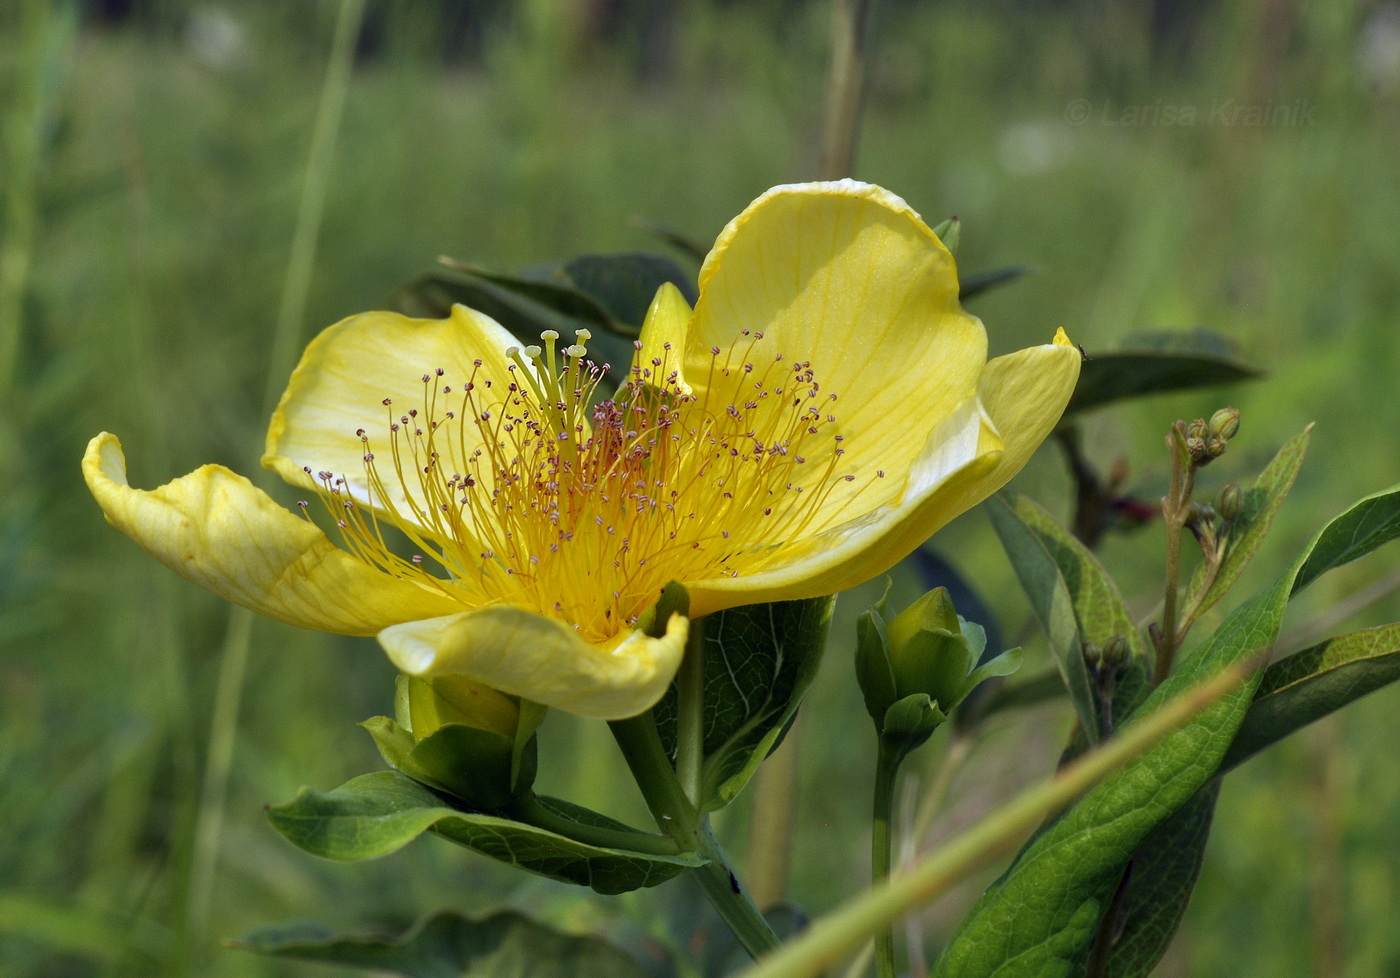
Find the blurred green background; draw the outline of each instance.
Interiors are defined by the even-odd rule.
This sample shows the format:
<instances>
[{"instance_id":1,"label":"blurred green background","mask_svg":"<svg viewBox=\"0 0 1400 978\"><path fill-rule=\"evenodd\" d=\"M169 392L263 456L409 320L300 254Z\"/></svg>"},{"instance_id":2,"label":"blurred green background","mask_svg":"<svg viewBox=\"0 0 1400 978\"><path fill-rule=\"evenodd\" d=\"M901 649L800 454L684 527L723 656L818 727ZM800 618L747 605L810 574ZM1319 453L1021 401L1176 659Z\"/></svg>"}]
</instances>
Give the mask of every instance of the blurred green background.
<instances>
[{"instance_id":1,"label":"blurred green background","mask_svg":"<svg viewBox=\"0 0 1400 978\"><path fill-rule=\"evenodd\" d=\"M335 974L333 969L272 963L221 945L254 925L304 917L341 928L399 927L434 909L516 906L568 929L603 929L634 947L684 940L695 900L685 880L612 901L501 868L432 838L375 863L330 865L296 851L265 824L261 806L382 766L358 720L389 710L393 672L374 644L255 623L237 728L210 729L230 609L157 565L103 523L77 473L84 442L100 429L122 436L135 484L149 488L211 460L251 473L261 444L270 353L339 3L4 0L0 15L0 397L0 976ZM899 192L931 222L959 215L963 270L1034 264L1039 274L969 303L987 324L994 354L1047 340L1060 325L1093 353L1142 330L1208 325L1230 337L1271 376L1233 391L1150 399L1090 416L1085 444L1096 465L1127 461L1130 488L1149 500L1163 492L1165 426L1233 401L1244 411L1243 433L1206 480L1210 489L1255 471L1287 436L1315 420L1314 451L1272 537L1233 600L1267 580L1324 519L1358 496L1400 480L1400 177L1400 4L1355 2L886 2L879 6L857 176ZM384 306L397 286L445 253L505 270L586 251L662 248L628 220L659 219L706 239L769 185L813 178L830 13L826 3L610 0L465 3L368 0L333 156L300 339L350 313ZM1389 689L1274 749L1228 778L1201 885L1161 975L1400 975L1400 691ZM874 585L842 598L826 663L805 712L791 901L818 914L864 883L873 740L848 663L854 616L879 595ZM1051 705L993 726L956 783L939 838L1050 767L1067 731L1068 711ZM604 727L554 715L542 731L546 785L579 801L642 820ZM1027 635L1032 671L1046 652L983 515L969 514L934 544L992 603L1007 636ZM1155 528L1109 539L1102 553L1138 614L1160 599L1160 539ZM1400 564L1386 553L1327 577L1289 621L1296 630ZM1061 459L1047 447L1016 483L1065 516L1069 485ZM928 909L915 930L936 951L986 878ZM749 806L745 798L718 817L720 834L743 861ZM207 768L211 742L236 732L225 798ZM1387 597L1339 626L1400 619L1400 603ZM909 766L924 786L940 742ZM896 601L918 593L913 572L898 571Z\"/></svg>"}]
</instances>

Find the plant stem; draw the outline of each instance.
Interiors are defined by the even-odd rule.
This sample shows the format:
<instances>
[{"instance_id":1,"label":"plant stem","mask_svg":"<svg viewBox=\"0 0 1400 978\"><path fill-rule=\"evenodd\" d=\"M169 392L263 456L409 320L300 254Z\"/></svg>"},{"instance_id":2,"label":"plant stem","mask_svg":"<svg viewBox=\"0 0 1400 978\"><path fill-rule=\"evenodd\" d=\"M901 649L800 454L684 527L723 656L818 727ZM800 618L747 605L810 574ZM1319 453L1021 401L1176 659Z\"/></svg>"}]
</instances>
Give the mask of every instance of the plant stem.
<instances>
[{"instance_id":1,"label":"plant stem","mask_svg":"<svg viewBox=\"0 0 1400 978\"><path fill-rule=\"evenodd\" d=\"M1107 742L1085 754L1040 783L1025 790L900 875L851 900L745 972L740 978L810 978L854 951L882 927L886 927L913 908L930 902L970 875L1012 851L1048 816L1062 810L1086 791L1132 762L1189 722L1204 709L1238 687L1259 663L1253 659L1227 668L1178 695Z\"/></svg>"},{"instance_id":2,"label":"plant stem","mask_svg":"<svg viewBox=\"0 0 1400 978\"><path fill-rule=\"evenodd\" d=\"M1167 535L1167 548L1164 599L1160 637L1157 648L1154 676L1154 682L1159 685L1170 674L1180 637L1177 607L1178 598L1182 534L1194 482L1195 466L1178 445L1178 434L1175 430L1167 439L1172 458L1170 489L1163 501L1163 512Z\"/></svg>"},{"instance_id":3,"label":"plant stem","mask_svg":"<svg viewBox=\"0 0 1400 978\"><path fill-rule=\"evenodd\" d=\"M791 850L797 800L800 746L804 720L801 713L782 743L765 761L754 777L751 811L751 825L747 851L749 879L756 903L765 910L782 902L786 896L791 864Z\"/></svg>"},{"instance_id":4,"label":"plant stem","mask_svg":"<svg viewBox=\"0 0 1400 978\"><path fill-rule=\"evenodd\" d=\"M704 651L704 628L702 623L692 623L683 660L678 677L678 719L676 773L683 790L693 805L698 807L701 801L704 728L703 703L705 674Z\"/></svg>"},{"instance_id":5,"label":"plant stem","mask_svg":"<svg viewBox=\"0 0 1400 978\"><path fill-rule=\"evenodd\" d=\"M866 69L866 50L870 15L875 0L833 0L832 37L822 138L818 169L820 179L840 179L851 175L858 135Z\"/></svg>"},{"instance_id":6,"label":"plant stem","mask_svg":"<svg viewBox=\"0 0 1400 978\"><path fill-rule=\"evenodd\" d=\"M268 380L264 397L264 413L271 414L284 379L290 374L300 337L322 221L329 176L353 64L354 46L363 20L366 0L341 0L333 37L330 56L314 123L294 233L268 367Z\"/></svg>"},{"instance_id":7,"label":"plant stem","mask_svg":"<svg viewBox=\"0 0 1400 978\"><path fill-rule=\"evenodd\" d=\"M899 750L891 748L881 736L878 749L872 811L872 882L877 885L890 876L891 859L893 806L897 772L903 755ZM878 978L896 978L893 927L892 922L877 932L875 939L876 970Z\"/></svg>"},{"instance_id":8,"label":"plant stem","mask_svg":"<svg viewBox=\"0 0 1400 978\"><path fill-rule=\"evenodd\" d=\"M683 851L695 853L707 860L705 865L691 872L708 900L751 956L755 958L777 948L780 942L741 884L707 822L688 798L661 743L652 714L648 712L626 720L610 722L610 727L649 808L659 827L679 844Z\"/></svg>"}]
</instances>

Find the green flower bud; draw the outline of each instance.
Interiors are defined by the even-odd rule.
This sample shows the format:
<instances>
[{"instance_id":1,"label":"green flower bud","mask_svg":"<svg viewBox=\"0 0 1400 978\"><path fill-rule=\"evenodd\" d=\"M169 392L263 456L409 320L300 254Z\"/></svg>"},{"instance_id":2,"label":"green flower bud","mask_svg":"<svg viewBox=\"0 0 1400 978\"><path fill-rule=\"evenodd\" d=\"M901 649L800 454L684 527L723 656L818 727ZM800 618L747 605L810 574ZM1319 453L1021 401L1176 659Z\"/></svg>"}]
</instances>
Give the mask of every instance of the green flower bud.
<instances>
[{"instance_id":1,"label":"green flower bud","mask_svg":"<svg viewBox=\"0 0 1400 978\"><path fill-rule=\"evenodd\" d=\"M532 742L526 751L517 751L516 738L521 718L518 700L460 676L444 676L427 679L399 675L396 687L397 724L380 718L368 724L385 759L407 776L460 799L470 807L486 810L499 810L533 783L536 760Z\"/></svg>"},{"instance_id":2,"label":"green flower bud","mask_svg":"<svg viewBox=\"0 0 1400 978\"><path fill-rule=\"evenodd\" d=\"M936 226L933 231L950 253L956 253L960 237L960 220L956 217L952 217Z\"/></svg>"},{"instance_id":3,"label":"green flower bud","mask_svg":"<svg viewBox=\"0 0 1400 978\"><path fill-rule=\"evenodd\" d=\"M1242 509L1243 493L1238 483L1232 482L1224 486L1220 494L1217 508L1222 516L1227 521L1232 521L1238 518Z\"/></svg>"},{"instance_id":4,"label":"green flower bud","mask_svg":"<svg viewBox=\"0 0 1400 978\"><path fill-rule=\"evenodd\" d=\"M894 618L888 619L884 601L861 616L857 624L856 668L867 709L881 734L905 736L917 733L924 738L977 684L994 675L1006 675L1019 664L1020 649L1004 653L980 667L976 666L986 644L985 633L980 626L960 619L945 587L930 591ZM904 702L900 719L889 714L892 707ZM925 718L911 726L913 715ZM913 702L926 704L915 709Z\"/></svg>"},{"instance_id":5,"label":"green flower bud","mask_svg":"<svg viewBox=\"0 0 1400 978\"><path fill-rule=\"evenodd\" d=\"M1239 429L1240 421L1240 411L1233 407L1225 407L1215 412L1209 420L1209 437L1227 441L1235 437Z\"/></svg>"},{"instance_id":6,"label":"green flower bud","mask_svg":"<svg viewBox=\"0 0 1400 978\"><path fill-rule=\"evenodd\" d=\"M413 734L415 741L422 741L446 724L455 723L493 732L508 738L514 738L519 721L520 708L517 701L503 693L458 675L449 675L426 679L400 675L396 691L398 700L406 701L407 713L405 718L400 704L400 723Z\"/></svg>"},{"instance_id":7,"label":"green flower bud","mask_svg":"<svg viewBox=\"0 0 1400 978\"><path fill-rule=\"evenodd\" d=\"M1125 636L1120 633L1115 633L1104 646L1101 656L1101 661L1106 668L1117 670L1122 668L1128 661L1131 656L1131 649Z\"/></svg>"}]
</instances>

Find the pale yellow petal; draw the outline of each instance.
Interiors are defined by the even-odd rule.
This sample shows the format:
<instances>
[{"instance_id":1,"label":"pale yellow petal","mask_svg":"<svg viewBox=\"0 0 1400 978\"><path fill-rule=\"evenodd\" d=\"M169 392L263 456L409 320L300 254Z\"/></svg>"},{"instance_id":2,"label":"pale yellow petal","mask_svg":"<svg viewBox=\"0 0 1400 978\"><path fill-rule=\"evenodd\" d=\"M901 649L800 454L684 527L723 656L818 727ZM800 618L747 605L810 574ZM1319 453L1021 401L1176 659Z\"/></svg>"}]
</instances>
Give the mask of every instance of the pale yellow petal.
<instances>
[{"instance_id":1,"label":"pale yellow petal","mask_svg":"<svg viewBox=\"0 0 1400 978\"><path fill-rule=\"evenodd\" d=\"M692 392L684 377L683 359L686 337L693 311L675 284L667 282L659 288L650 305L639 336L641 347L633 356L633 376L654 383L658 381L667 382L674 372L676 381L666 383L666 387L687 395Z\"/></svg>"},{"instance_id":2,"label":"pale yellow petal","mask_svg":"<svg viewBox=\"0 0 1400 978\"><path fill-rule=\"evenodd\" d=\"M738 604L816 596L845 589L886 571L939 529L1004 486L1022 467L1059 421L1077 380L1081 354L1057 338L1056 343L1027 349L988 361L980 379L978 397L964 406L949 425L931 435L925 452L911 470L909 489L898 503L861 516L789 548L769 569L752 576L688 584L694 617Z\"/></svg>"},{"instance_id":3,"label":"pale yellow petal","mask_svg":"<svg viewBox=\"0 0 1400 978\"><path fill-rule=\"evenodd\" d=\"M763 570L738 577L687 583L694 618L731 606L767 601L814 597L839 592L885 572L936 530L958 515L946 501L959 495L962 487L976 484L996 467L1003 444L974 397L970 397L927 437L923 452L910 469L906 492L892 502L871 510L855 509L852 517L825 531L782 546Z\"/></svg>"},{"instance_id":4,"label":"pale yellow petal","mask_svg":"<svg viewBox=\"0 0 1400 978\"><path fill-rule=\"evenodd\" d=\"M490 410L496 420L483 425L488 430L498 423L512 373L506 349L521 344L491 318L458 305L447 319L417 320L388 312L370 312L345 319L321 332L307 347L270 422L262 464L293 484L315 488L320 471L345 480L352 497L383 511L388 503L410 525L432 524L420 515L432 510L419 481L421 465L411 450L427 451L427 436L434 435L432 449L442 455L439 465L446 473L475 471L464 458L485 441L475 412L465 409L464 384L472 382L477 411ZM372 452L384 493L372 493L367 485L365 455ZM398 476L390 425L399 423L400 464L406 477ZM490 468L478 473L489 489ZM434 434L430 420L444 423Z\"/></svg>"},{"instance_id":5,"label":"pale yellow petal","mask_svg":"<svg viewBox=\"0 0 1400 978\"><path fill-rule=\"evenodd\" d=\"M651 707L660 699L674 676L683 655L689 623L685 617L673 614L664 637L655 640L638 631L626 632L608 646L591 645L566 624L512 605L493 605L455 615L393 626L380 632L378 639L400 671L419 676L461 675L494 688L585 717L609 720L631 717Z\"/></svg>"},{"instance_id":6,"label":"pale yellow petal","mask_svg":"<svg viewBox=\"0 0 1400 978\"><path fill-rule=\"evenodd\" d=\"M906 493L905 478L924 450L927 435L976 392L978 375L986 358L986 337L981 321L961 310L955 261L936 235L903 200L877 187L850 181L775 187L753 203L723 231L700 274L701 294L687 338L687 377L697 389L704 388L711 413L755 398L755 380L772 390L783 386L796 364L809 363L821 392L807 403L836 420L802 446L802 455L819 462L830 456L835 434L844 436L839 473L856 475L855 482L836 485L814 522L827 525L854 504L866 512L895 503ZM789 410L791 402L775 396L768 402L776 413ZM887 472L884 481L872 481L876 469Z\"/></svg>"},{"instance_id":7,"label":"pale yellow petal","mask_svg":"<svg viewBox=\"0 0 1400 978\"><path fill-rule=\"evenodd\" d=\"M445 594L387 575L335 547L316 526L284 509L246 479L221 466L208 465L152 491L142 491L129 487L124 456L117 437L104 432L90 441L83 462L84 478L108 521L166 566L223 598L279 620L301 627L344 634L369 635L398 622L453 613L463 605Z\"/></svg>"}]
</instances>

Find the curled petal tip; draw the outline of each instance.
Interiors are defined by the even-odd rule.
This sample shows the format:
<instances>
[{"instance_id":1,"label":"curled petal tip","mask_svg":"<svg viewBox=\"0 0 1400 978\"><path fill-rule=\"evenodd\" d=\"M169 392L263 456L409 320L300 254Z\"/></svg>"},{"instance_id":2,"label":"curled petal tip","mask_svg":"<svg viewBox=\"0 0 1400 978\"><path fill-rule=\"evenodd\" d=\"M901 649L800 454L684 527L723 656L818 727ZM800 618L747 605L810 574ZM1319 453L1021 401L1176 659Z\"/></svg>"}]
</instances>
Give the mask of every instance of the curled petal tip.
<instances>
[{"instance_id":1,"label":"curled petal tip","mask_svg":"<svg viewBox=\"0 0 1400 978\"><path fill-rule=\"evenodd\" d=\"M1068 347L1074 346L1063 327L1058 327L1053 340L1053 345Z\"/></svg>"}]
</instances>

